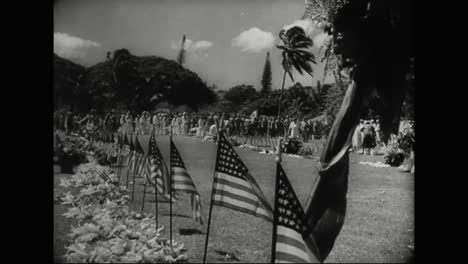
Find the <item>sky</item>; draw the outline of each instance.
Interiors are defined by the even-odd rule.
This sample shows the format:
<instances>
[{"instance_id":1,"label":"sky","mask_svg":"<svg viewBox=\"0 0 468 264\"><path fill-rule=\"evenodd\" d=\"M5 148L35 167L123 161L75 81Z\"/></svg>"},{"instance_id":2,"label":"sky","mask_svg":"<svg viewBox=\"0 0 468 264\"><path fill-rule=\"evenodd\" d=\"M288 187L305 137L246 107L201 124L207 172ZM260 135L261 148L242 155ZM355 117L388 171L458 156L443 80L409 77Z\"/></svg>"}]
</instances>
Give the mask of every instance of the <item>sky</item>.
<instances>
[{"instance_id":1,"label":"sky","mask_svg":"<svg viewBox=\"0 0 468 264\"><path fill-rule=\"evenodd\" d=\"M304 85L315 85L318 80L323 81L323 65L319 62L324 53L318 48L328 36L309 22L299 20L304 12L304 0L165 0L101 0L97 1L87 0L59 0L54 3L54 52L58 55L74 62L88 67L105 60L106 53L121 48L127 48L131 54L138 56L148 56L153 55L176 60L184 33L187 39L185 46L187 53L185 67L196 73L209 85L215 85L220 90L225 90L240 84L252 85L259 89L267 52L269 51L273 72L272 85L274 89L281 89L283 73L281 65L281 52L274 46L280 43L278 34L281 29L300 24L314 41L312 51L318 64L313 65L314 76L294 74L295 81L299 81ZM291 79L287 78L286 86L292 85ZM324 82L330 82L334 79L327 78Z\"/></svg>"}]
</instances>

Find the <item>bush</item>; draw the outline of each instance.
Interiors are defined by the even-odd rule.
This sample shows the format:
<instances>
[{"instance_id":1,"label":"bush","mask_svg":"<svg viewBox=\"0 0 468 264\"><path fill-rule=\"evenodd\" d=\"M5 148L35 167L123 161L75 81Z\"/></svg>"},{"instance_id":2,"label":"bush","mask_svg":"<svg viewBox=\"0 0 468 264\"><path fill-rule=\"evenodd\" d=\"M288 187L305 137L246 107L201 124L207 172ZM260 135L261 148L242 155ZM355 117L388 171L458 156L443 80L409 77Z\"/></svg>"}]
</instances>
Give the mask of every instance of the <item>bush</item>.
<instances>
[{"instance_id":1,"label":"bush","mask_svg":"<svg viewBox=\"0 0 468 264\"><path fill-rule=\"evenodd\" d=\"M397 167L401 165L403 162L405 158L405 154L395 146L390 146L384 149L384 154L385 164L389 164L391 166Z\"/></svg>"},{"instance_id":2,"label":"bush","mask_svg":"<svg viewBox=\"0 0 468 264\"><path fill-rule=\"evenodd\" d=\"M284 142L282 143L282 147L283 153L290 154L298 154L298 153L302 146L302 142L296 138L286 138Z\"/></svg>"}]
</instances>

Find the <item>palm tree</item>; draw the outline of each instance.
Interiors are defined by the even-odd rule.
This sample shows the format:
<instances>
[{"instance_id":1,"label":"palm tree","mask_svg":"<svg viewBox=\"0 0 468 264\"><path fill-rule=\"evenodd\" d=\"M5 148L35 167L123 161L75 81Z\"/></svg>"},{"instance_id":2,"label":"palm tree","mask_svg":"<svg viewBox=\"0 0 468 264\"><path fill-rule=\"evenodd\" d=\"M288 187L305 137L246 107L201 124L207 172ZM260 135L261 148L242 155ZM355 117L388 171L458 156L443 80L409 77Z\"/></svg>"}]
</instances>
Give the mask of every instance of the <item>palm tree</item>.
<instances>
[{"instance_id":1,"label":"palm tree","mask_svg":"<svg viewBox=\"0 0 468 264\"><path fill-rule=\"evenodd\" d=\"M285 81L287 72L294 83L294 79L292 73L292 69L295 69L302 75L304 71L312 76L312 68L310 63L316 63L314 56L308 49L312 48L313 43L311 39L307 37L304 31L301 27L295 26L286 31L284 29L280 31L279 36L283 43L283 45L277 45L277 48L281 49L283 58L282 62L282 66L284 70L283 80L281 92L279 97L279 101L278 116L280 115L281 105L281 101L284 89Z\"/></svg>"}]
</instances>

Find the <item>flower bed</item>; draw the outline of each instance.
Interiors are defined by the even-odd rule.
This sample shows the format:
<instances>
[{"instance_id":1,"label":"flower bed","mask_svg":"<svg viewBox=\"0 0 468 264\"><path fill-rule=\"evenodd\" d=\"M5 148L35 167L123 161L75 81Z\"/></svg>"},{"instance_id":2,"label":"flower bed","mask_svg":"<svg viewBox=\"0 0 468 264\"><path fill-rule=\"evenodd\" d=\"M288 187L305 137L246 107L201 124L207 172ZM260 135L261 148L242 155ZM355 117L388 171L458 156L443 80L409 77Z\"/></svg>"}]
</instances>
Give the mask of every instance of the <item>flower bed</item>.
<instances>
[{"instance_id":1,"label":"flower bed","mask_svg":"<svg viewBox=\"0 0 468 264\"><path fill-rule=\"evenodd\" d=\"M130 211L127 205L129 198L128 192L125 187L114 184L118 177L105 166L101 166L95 161L80 165L76 169L76 173L69 179L62 179L60 185L64 187L76 187L80 188L79 194L73 195L69 193L56 194L55 201L70 207L64 216L76 220L77 226L72 226L69 234L70 244L66 247L67 251L65 256L68 262L163 262L186 262L187 258L185 254L184 244L172 241L172 250L168 239L162 239L160 233L163 227L156 227L154 217L150 214L141 214ZM112 182L107 182L97 175L106 169Z\"/></svg>"}]
</instances>

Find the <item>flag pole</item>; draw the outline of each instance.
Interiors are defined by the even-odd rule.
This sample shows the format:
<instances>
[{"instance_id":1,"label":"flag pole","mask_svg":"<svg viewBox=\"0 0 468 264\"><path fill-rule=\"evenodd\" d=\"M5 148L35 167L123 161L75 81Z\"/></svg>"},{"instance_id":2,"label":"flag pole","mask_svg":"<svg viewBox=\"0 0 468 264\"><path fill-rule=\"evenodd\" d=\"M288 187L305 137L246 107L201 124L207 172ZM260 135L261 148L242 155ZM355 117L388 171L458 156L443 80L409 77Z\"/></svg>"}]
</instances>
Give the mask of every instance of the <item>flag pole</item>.
<instances>
[{"instance_id":1,"label":"flag pole","mask_svg":"<svg viewBox=\"0 0 468 264\"><path fill-rule=\"evenodd\" d=\"M132 188L132 192L131 201L135 200L134 199L135 180L136 180L135 178L139 159L138 160L138 155L136 155L137 153L135 152L136 157L135 160L134 164L135 164L133 168L133 177ZM138 140L138 135L136 135L136 140Z\"/></svg>"},{"instance_id":2,"label":"flag pole","mask_svg":"<svg viewBox=\"0 0 468 264\"><path fill-rule=\"evenodd\" d=\"M126 178L126 188L128 188L129 170L130 172L131 163L134 157L132 156L134 156L134 152L136 151L132 150L131 155L129 157L129 163L127 167ZM130 137L130 144L132 144L132 134Z\"/></svg>"},{"instance_id":3,"label":"flag pole","mask_svg":"<svg viewBox=\"0 0 468 264\"><path fill-rule=\"evenodd\" d=\"M282 161L281 150L281 137L279 137L278 139L275 162L276 160L276 167L274 193L274 207L273 218L272 239L271 258L270 263L274 263L275 261L276 250L277 228L277 222L276 218L277 212L278 202L276 198L277 190L277 189L279 185L278 181L279 181L278 175L279 167Z\"/></svg>"},{"instance_id":4,"label":"flag pole","mask_svg":"<svg viewBox=\"0 0 468 264\"><path fill-rule=\"evenodd\" d=\"M142 213L144 209L145 199L146 194L147 180L148 182L147 175L148 177L147 172L147 168L145 168L146 170L145 181L143 190L143 194L142 203L141 211Z\"/></svg>"},{"instance_id":5,"label":"flag pole","mask_svg":"<svg viewBox=\"0 0 468 264\"><path fill-rule=\"evenodd\" d=\"M219 154L219 140L222 135L222 133L223 132L219 131L218 136L218 141L217 152L215 162L215 166L213 172L213 179L211 195L210 201L209 218L208 216L207 231L205 241L204 254L203 259L203 263L206 263L207 250L209 238L210 229L212 214L213 203L214 191L216 175L216 166ZM216 124L216 125L218 129L218 124Z\"/></svg>"},{"instance_id":6,"label":"flag pole","mask_svg":"<svg viewBox=\"0 0 468 264\"><path fill-rule=\"evenodd\" d=\"M149 157L148 156L146 157L147 161L145 168L145 180L144 184L143 195L141 211L143 212L145 203L146 190L147 186L149 173L148 168L149 164L150 165L149 161ZM152 134L154 130L154 126L151 131Z\"/></svg>"},{"instance_id":7,"label":"flag pole","mask_svg":"<svg viewBox=\"0 0 468 264\"><path fill-rule=\"evenodd\" d=\"M170 245L171 251L173 250L172 247L172 207L172 179L173 175L172 174L172 170L171 165L173 164L169 164L169 178L170 178L169 182L169 186L170 204ZM169 138L170 139L169 150L170 155L171 155L172 147L172 126L171 126ZM172 160L170 156L170 163L171 163Z\"/></svg>"}]
</instances>

